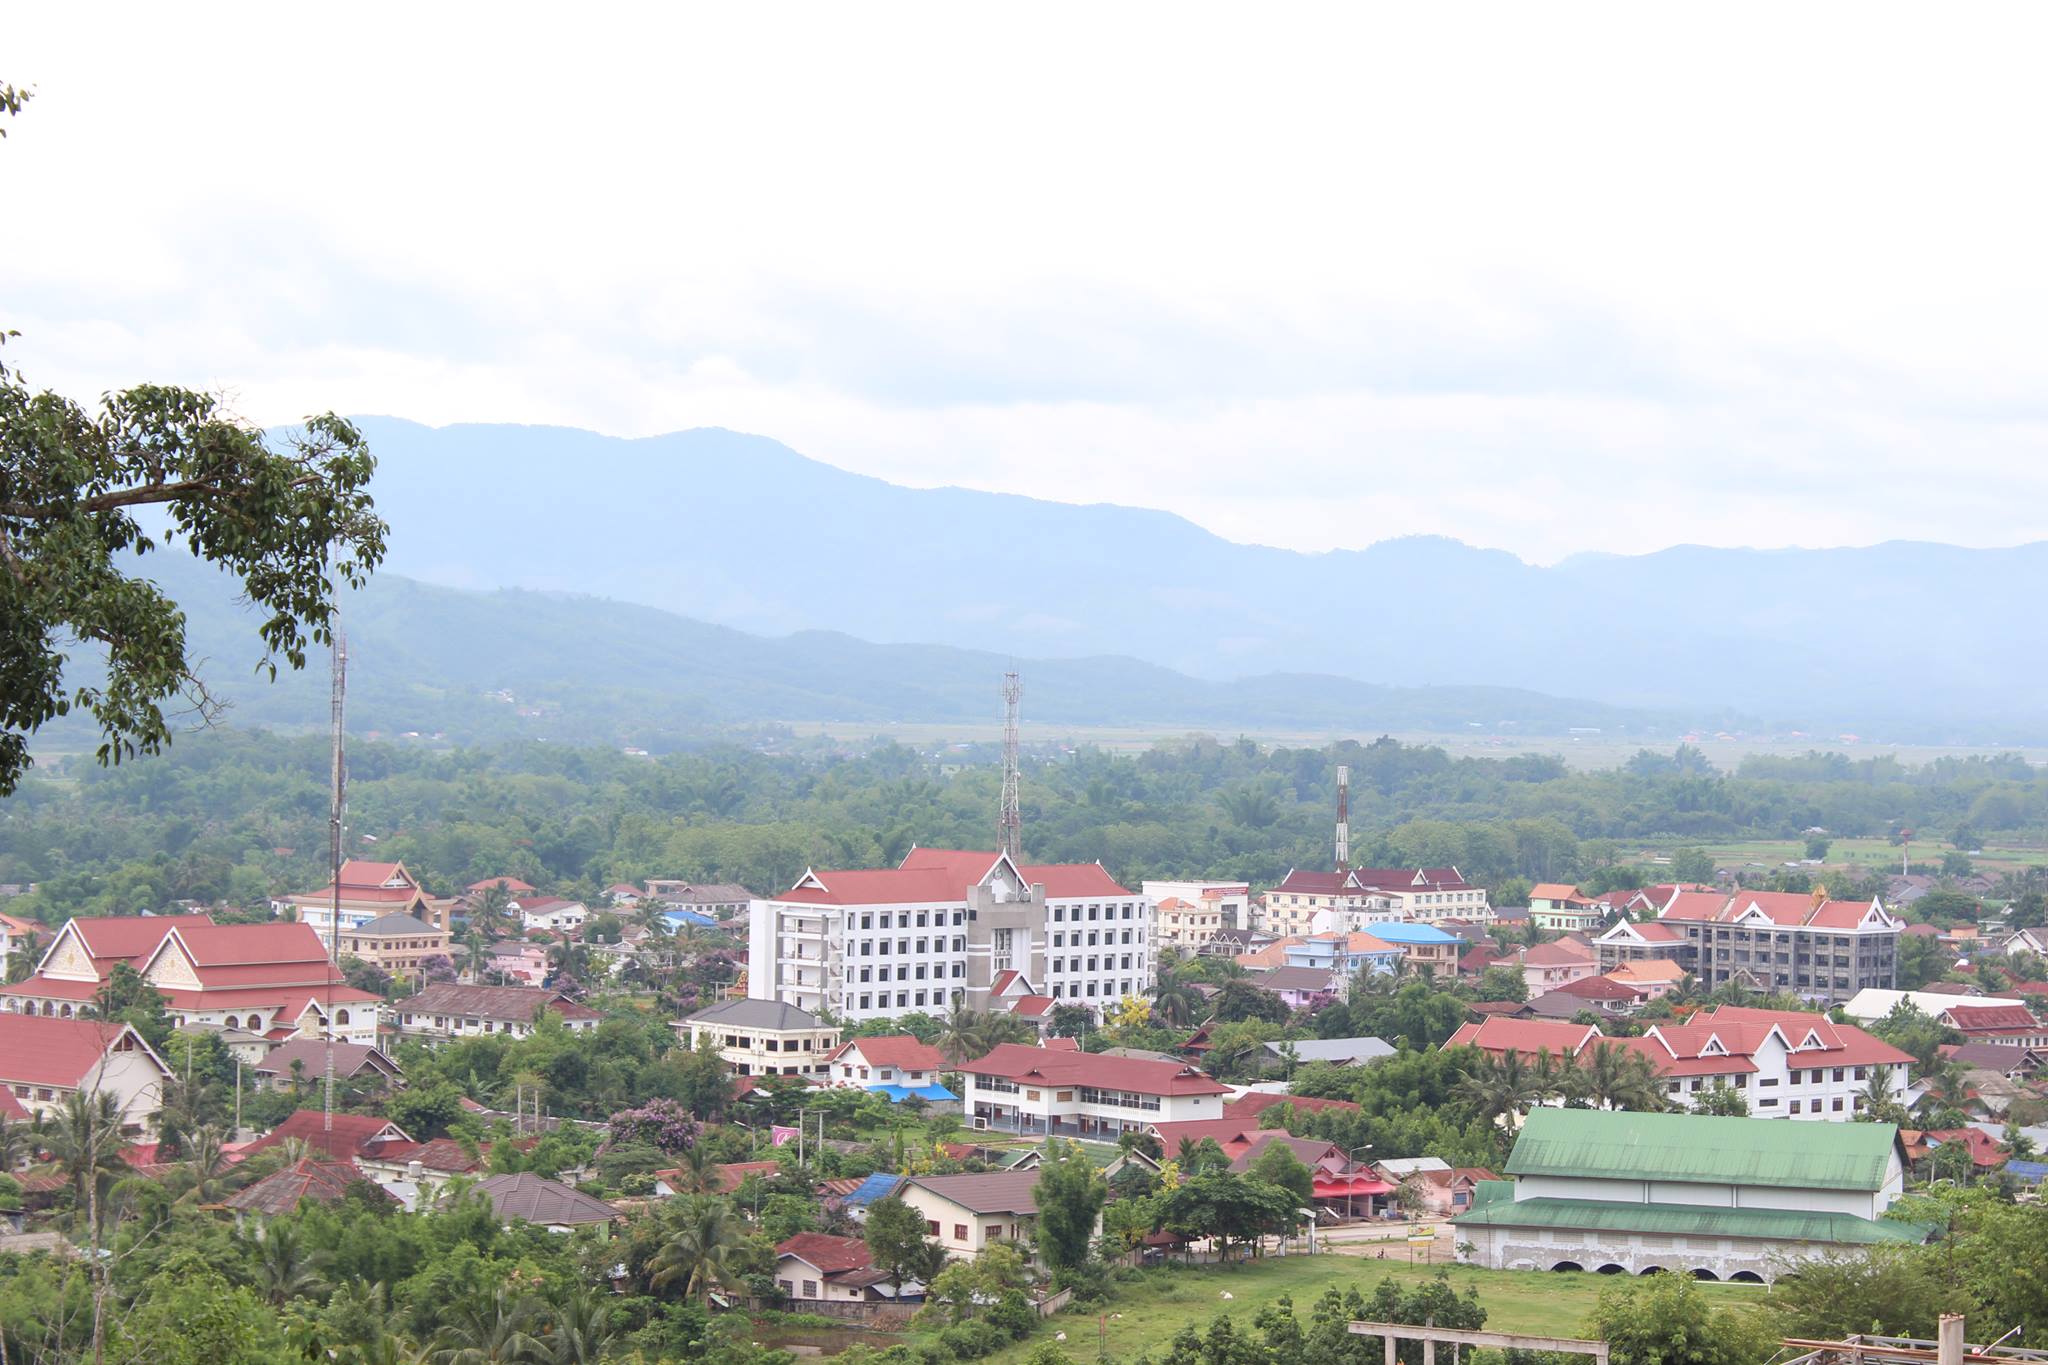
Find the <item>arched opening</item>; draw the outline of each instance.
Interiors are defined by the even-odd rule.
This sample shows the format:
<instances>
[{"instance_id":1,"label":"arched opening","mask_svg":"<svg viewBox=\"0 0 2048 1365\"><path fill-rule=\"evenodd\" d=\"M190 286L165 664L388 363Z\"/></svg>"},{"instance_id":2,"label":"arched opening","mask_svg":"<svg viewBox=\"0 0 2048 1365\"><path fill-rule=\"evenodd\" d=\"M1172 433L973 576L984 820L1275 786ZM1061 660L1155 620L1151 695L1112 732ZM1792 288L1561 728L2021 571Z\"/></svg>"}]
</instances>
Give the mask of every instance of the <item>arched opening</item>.
<instances>
[{"instance_id":1,"label":"arched opening","mask_svg":"<svg viewBox=\"0 0 2048 1365\"><path fill-rule=\"evenodd\" d=\"M1664 1267L1652 1265L1645 1267L1638 1272L1639 1275L1646 1276L1664 1272Z\"/></svg>"},{"instance_id":2,"label":"arched opening","mask_svg":"<svg viewBox=\"0 0 2048 1365\"><path fill-rule=\"evenodd\" d=\"M261 1031L261 1019L259 1015L252 1014L247 1017L246 1024L246 1028L251 1032Z\"/></svg>"},{"instance_id":3,"label":"arched opening","mask_svg":"<svg viewBox=\"0 0 2048 1365\"><path fill-rule=\"evenodd\" d=\"M1728 1277L1731 1282L1736 1282L1760 1284L1764 1282L1762 1277L1756 1272L1745 1270L1733 1273Z\"/></svg>"},{"instance_id":4,"label":"arched opening","mask_svg":"<svg viewBox=\"0 0 2048 1365\"><path fill-rule=\"evenodd\" d=\"M1573 1261L1566 1260L1557 1262L1550 1268L1554 1271L1561 1271L1578 1272L1583 1270L1583 1266Z\"/></svg>"},{"instance_id":5,"label":"arched opening","mask_svg":"<svg viewBox=\"0 0 2048 1365\"><path fill-rule=\"evenodd\" d=\"M73 1008L71 1004L65 1003L61 1008L60 1017L65 1018L69 1018L73 1017Z\"/></svg>"},{"instance_id":6,"label":"arched opening","mask_svg":"<svg viewBox=\"0 0 2048 1365\"><path fill-rule=\"evenodd\" d=\"M350 1012L344 1008L336 1012L335 1021L337 1025L348 1025L350 1022Z\"/></svg>"},{"instance_id":7,"label":"arched opening","mask_svg":"<svg viewBox=\"0 0 2048 1365\"><path fill-rule=\"evenodd\" d=\"M1695 1268L1691 1273L1696 1280L1707 1281L1718 1281L1720 1277L1713 1271L1701 1268Z\"/></svg>"},{"instance_id":8,"label":"arched opening","mask_svg":"<svg viewBox=\"0 0 2048 1365\"><path fill-rule=\"evenodd\" d=\"M1627 1273L1623 1266L1613 1263L1601 1264L1597 1269L1597 1273L1603 1275L1618 1275Z\"/></svg>"}]
</instances>

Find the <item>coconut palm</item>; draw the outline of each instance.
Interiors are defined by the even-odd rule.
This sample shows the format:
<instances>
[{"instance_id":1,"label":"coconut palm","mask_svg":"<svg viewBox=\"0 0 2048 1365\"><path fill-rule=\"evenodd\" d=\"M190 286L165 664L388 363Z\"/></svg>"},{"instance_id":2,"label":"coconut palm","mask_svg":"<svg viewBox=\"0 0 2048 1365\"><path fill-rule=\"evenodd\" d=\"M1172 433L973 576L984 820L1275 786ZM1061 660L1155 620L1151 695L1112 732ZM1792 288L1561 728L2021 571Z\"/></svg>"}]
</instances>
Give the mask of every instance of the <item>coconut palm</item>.
<instances>
[{"instance_id":1,"label":"coconut palm","mask_svg":"<svg viewBox=\"0 0 2048 1365\"><path fill-rule=\"evenodd\" d=\"M1651 1062L1643 1055L1611 1042L1602 1042L1580 1055L1569 1076L1571 1093L1596 1108L1654 1111L1663 1109L1662 1089Z\"/></svg>"},{"instance_id":2,"label":"coconut palm","mask_svg":"<svg viewBox=\"0 0 2048 1365\"><path fill-rule=\"evenodd\" d=\"M266 1229L256 1248L254 1276L256 1290L273 1305L281 1307L292 1299L317 1293L323 1284L318 1267L319 1258L305 1243L296 1226L288 1222L274 1221Z\"/></svg>"},{"instance_id":3,"label":"coconut palm","mask_svg":"<svg viewBox=\"0 0 2048 1365\"><path fill-rule=\"evenodd\" d=\"M717 1192L720 1181L716 1159L703 1144L695 1144L683 1150L677 1157L677 1166L670 1182L680 1194L708 1194Z\"/></svg>"},{"instance_id":4,"label":"coconut palm","mask_svg":"<svg viewBox=\"0 0 2048 1365\"><path fill-rule=\"evenodd\" d=\"M1160 974L1153 996L1153 1012L1162 1024L1178 1028L1193 1027L1199 1020L1205 1008L1205 999L1179 971Z\"/></svg>"},{"instance_id":5,"label":"coconut palm","mask_svg":"<svg viewBox=\"0 0 2048 1365\"><path fill-rule=\"evenodd\" d=\"M102 1195L130 1168L120 1155L126 1141L121 1131L122 1113L115 1095L102 1091L71 1091L53 1126L46 1131L45 1145L71 1181L74 1197L74 1210L90 1219L93 1231L98 1233L105 1217Z\"/></svg>"},{"instance_id":6,"label":"coconut palm","mask_svg":"<svg viewBox=\"0 0 2048 1365\"><path fill-rule=\"evenodd\" d=\"M544 1340L548 1350L549 1365L598 1365L617 1333L610 1308L601 1296L587 1289L577 1288L560 1293L552 1302L551 1327Z\"/></svg>"},{"instance_id":7,"label":"coconut palm","mask_svg":"<svg viewBox=\"0 0 2048 1365\"><path fill-rule=\"evenodd\" d=\"M741 1279L740 1262L746 1246L747 1231L728 1203L721 1198L699 1195L680 1202L675 1229L648 1263L651 1287L659 1289L675 1284L687 1300L707 1295L714 1285L735 1286Z\"/></svg>"},{"instance_id":8,"label":"coconut palm","mask_svg":"<svg viewBox=\"0 0 2048 1365\"><path fill-rule=\"evenodd\" d=\"M948 1062L957 1066L986 1054L991 1047L987 1015L975 1011L957 998L942 1023L937 1045Z\"/></svg>"},{"instance_id":9,"label":"coconut palm","mask_svg":"<svg viewBox=\"0 0 2048 1365\"><path fill-rule=\"evenodd\" d=\"M464 1304L437 1338L433 1358L437 1365L541 1365L551 1357L539 1333L544 1327L540 1306L531 1296L501 1283L488 1298Z\"/></svg>"},{"instance_id":10,"label":"coconut palm","mask_svg":"<svg viewBox=\"0 0 2048 1365\"><path fill-rule=\"evenodd\" d=\"M189 1190L180 1198L180 1202L209 1203L218 1197L224 1165L224 1132L216 1125L202 1125L189 1134L184 1145L186 1174L192 1182Z\"/></svg>"},{"instance_id":11,"label":"coconut palm","mask_svg":"<svg viewBox=\"0 0 2048 1365\"><path fill-rule=\"evenodd\" d=\"M1518 1052L1509 1051L1497 1057L1483 1053L1459 1083L1457 1093L1490 1123L1505 1123L1510 1127L1530 1107L1546 1097L1546 1084Z\"/></svg>"}]
</instances>

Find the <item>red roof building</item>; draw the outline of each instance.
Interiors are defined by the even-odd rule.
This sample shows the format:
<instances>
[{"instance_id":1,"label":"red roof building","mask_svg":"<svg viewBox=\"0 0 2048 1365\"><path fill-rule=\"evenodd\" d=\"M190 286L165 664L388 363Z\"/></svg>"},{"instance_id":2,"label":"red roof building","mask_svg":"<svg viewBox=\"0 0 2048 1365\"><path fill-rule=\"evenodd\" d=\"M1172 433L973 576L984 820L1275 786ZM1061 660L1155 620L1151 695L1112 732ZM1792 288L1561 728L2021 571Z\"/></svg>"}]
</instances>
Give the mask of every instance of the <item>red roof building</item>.
<instances>
[{"instance_id":1,"label":"red roof building","mask_svg":"<svg viewBox=\"0 0 2048 1365\"><path fill-rule=\"evenodd\" d=\"M141 1137L151 1129L171 1069L132 1026L117 1022L0 1012L0 1087L12 1100L5 1110L9 1117L57 1117L70 1095L82 1091L112 1094L120 1111L124 1133Z\"/></svg>"},{"instance_id":2,"label":"red roof building","mask_svg":"<svg viewBox=\"0 0 2048 1365\"><path fill-rule=\"evenodd\" d=\"M1498 1057L1515 1052L1530 1061L1543 1052L1558 1058L1572 1057L1601 1035L1597 1027L1566 1022L1516 1018L1491 1015L1461 1025L1445 1044L1445 1048L1471 1046Z\"/></svg>"},{"instance_id":3,"label":"red roof building","mask_svg":"<svg viewBox=\"0 0 2048 1365\"><path fill-rule=\"evenodd\" d=\"M1470 885L1455 866L1410 868L1356 868L1341 873L1293 869L1265 895L1257 927L1272 934L1301 934L1322 930L1369 930L1373 922L1399 919L1429 922L1454 918L1483 926L1495 919L1484 889ZM1319 923L1316 917L1323 913L1329 922Z\"/></svg>"},{"instance_id":4,"label":"red roof building","mask_svg":"<svg viewBox=\"0 0 2048 1365\"><path fill-rule=\"evenodd\" d=\"M397 1125L378 1116L347 1113L326 1114L322 1111L298 1110L263 1137L244 1148L245 1157L278 1146L291 1139L301 1140L310 1151L336 1160L381 1159L387 1150L399 1150L401 1145L413 1146L413 1140Z\"/></svg>"},{"instance_id":5,"label":"red roof building","mask_svg":"<svg viewBox=\"0 0 2048 1365\"><path fill-rule=\"evenodd\" d=\"M1939 1021L1963 1033L1967 1040L2002 1043L2029 1048L2048 1047L2048 1028L2025 1007L2018 1005L1974 1005L1960 1002L1940 1012Z\"/></svg>"},{"instance_id":6,"label":"red roof building","mask_svg":"<svg viewBox=\"0 0 2048 1365\"><path fill-rule=\"evenodd\" d=\"M306 1200L324 1204L338 1203L353 1187L366 1185L381 1202L396 1202L374 1183L350 1160L322 1161L310 1157L232 1194L223 1203L240 1217L250 1215L265 1218L292 1213Z\"/></svg>"},{"instance_id":7,"label":"red roof building","mask_svg":"<svg viewBox=\"0 0 2048 1365\"><path fill-rule=\"evenodd\" d=\"M1161 1122L1222 1118L1222 1101L1230 1090L1188 1063L1005 1044L959 1068L965 1082L965 1111L976 1128L1067 1136L1111 1138Z\"/></svg>"},{"instance_id":8,"label":"red roof building","mask_svg":"<svg viewBox=\"0 0 2048 1365\"><path fill-rule=\"evenodd\" d=\"M866 1088L878 1085L899 1085L913 1088L936 1083L939 1074L945 1067L945 1059L937 1048L907 1034L849 1039L826 1054L827 1078L830 1086Z\"/></svg>"},{"instance_id":9,"label":"red roof building","mask_svg":"<svg viewBox=\"0 0 2048 1365\"><path fill-rule=\"evenodd\" d=\"M1672 960L1710 991L1733 985L1764 992L1793 994L1818 1003L1843 1002L1865 988L1891 989L1896 975L1896 952L1904 924L1877 902L1830 900L1822 890L1812 894L1739 890L1731 892L1679 888L1672 893L1654 924L1618 922L1596 940L1603 965L1611 968L1627 960L1653 956Z\"/></svg>"},{"instance_id":10,"label":"red roof building","mask_svg":"<svg viewBox=\"0 0 2048 1365\"><path fill-rule=\"evenodd\" d=\"M1646 1056L1666 1082L1667 1098L1672 1104L1697 1104L1702 1093L1722 1084L1744 1095L1751 1117L1832 1120L1852 1119L1864 1109L1875 1085L1896 1100L1906 1094L1911 1056L1854 1026L1835 1024L1823 1014L1723 1006L1694 1013L1686 1023L1654 1024L1640 1038L1617 1038L1608 1043Z\"/></svg>"}]
</instances>

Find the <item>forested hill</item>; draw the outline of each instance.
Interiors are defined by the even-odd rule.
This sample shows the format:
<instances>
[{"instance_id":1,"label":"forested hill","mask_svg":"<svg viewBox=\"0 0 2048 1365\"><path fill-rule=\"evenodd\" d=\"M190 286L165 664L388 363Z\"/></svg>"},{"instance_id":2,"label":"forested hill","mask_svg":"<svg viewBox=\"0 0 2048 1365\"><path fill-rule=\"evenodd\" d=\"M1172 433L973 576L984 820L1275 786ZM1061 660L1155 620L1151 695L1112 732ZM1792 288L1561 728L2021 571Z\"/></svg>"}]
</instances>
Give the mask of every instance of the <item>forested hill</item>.
<instances>
[{"instance_id":1,"label":"forested hill","mask_svg":"<svg viewBox=\"0 0 2048 1365\"><path fill-rule=\"evenodd\" d=\"M1687 724L1726 724L1720 715L1663 715L1503 688L1377 686L1334 677L1274 675L1229 682L1201 679L1128 658L1028 659L935 645L872 643L816 630L774 640L617 601L536 591L468 591L437 587L385 572L345 602L344 619L351 655L349 720L357 732L442 734L457 744L518 738L667 750L720 727L771 721L992 722L999 718L999 677L1012 665L1026 674L1028 716L1034 722L1366 733L1511 728L1525 734L1557 735L1583 725L1658 742L1684 733ZM252 618L229 594L227 581L180 550L147 557L144 568L186 607L192 650L209 685L232 701L232 725L290 727L326 724L328 679L323 659L272 684L250 675L257 639ZM42 736L44 746L63 747L61 729Z\"/></svg>"},{"instance_id":2,"label":"forested hill","mask_svg":"<svg viewBox=\"0 0 2048 1365\"><path fill-rule=\"evenodd\" d=\"M2048 710L2038 690L2011 685L2048 667L2048 646L2020 627L2048 594L2048 543L1984 550L1902 542L1850 549L1762 550L1689 546L1685 508L1673 507L1658 529L1675 547L1649 556L1582 555L1548 568L1443 538L1399 537L1359 550L1306 554L1226 541L1172 514L1135 507L1083 506L958 489L909 489L827 466L767 438L709 429L627 441L564 428L420 425L380 417L363 423L380 461L374 495L394 528L391 570L427 581L482 589L512 586L591 593L768 634L827 628L869 640L942 644L1035 658L1116 654L1215 679L1304 671L1403 686L1443 684L1513 687L1641 708L1737 708L1781 728L1831 734L1849 730L1895 742L2025 742L2048 736ZM1360 478L1397 452L1361 452ZM1601 545L1609 528L1587 525L1583 543Z\"/></svg>"}]
</instances>

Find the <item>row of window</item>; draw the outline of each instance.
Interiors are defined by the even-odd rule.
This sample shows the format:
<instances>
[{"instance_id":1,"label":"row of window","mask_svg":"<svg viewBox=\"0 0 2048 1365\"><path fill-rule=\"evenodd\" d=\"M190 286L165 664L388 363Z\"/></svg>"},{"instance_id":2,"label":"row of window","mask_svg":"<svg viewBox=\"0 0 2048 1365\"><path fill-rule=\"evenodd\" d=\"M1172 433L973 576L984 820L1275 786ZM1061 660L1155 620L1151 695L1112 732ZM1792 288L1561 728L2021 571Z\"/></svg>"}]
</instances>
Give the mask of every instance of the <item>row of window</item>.
<instances>
[{"instance_id":1,"label":"row of window","mask_svg":"<svg viewBox=\"0 0 2048 1365\"><path fill-rule=\"evenodd\" d=\"M1120 989L1110 989L1112 983L1102 983L1103 988L1098 993L1097 982L1092 980L1085 983L1067 983L1053 982L1050 987L1051 996L1055 999L1089 997L1117 998L1134 994L1133 982L1127 978L1120 983Z\"/></svg>"},{"instance_id":2,"label":"row of window","mask_svg":"<svg viewBox=\"0 0 2048 1365\"><path fill-rule=\"evenodd\" d=\"M918 938L914 939L893 939L896 955L928 955L932 952L948 952L947 938ZM891 956L891 939L863 940L858 940L858 956ZM951 952L964 954L967 944L964 935L951 938Z\"/></svg>"},{"instance_id":3,"label":"row of window","mask_svg":"<svg viewBox=\"0 0 2048 1365\"><path fill-rule=\"evenodd\" d=\"M901 1009L947 1004L949 999L945 990L918 990L914 992L900 991L894 993L894 1008ZM891 996L887 991L872 995L865 993L859 995L857 1008L861 1010L891 1009ZM961 996L965 992L953 991L953 997Z\"/></svg>"},{"instance_id":4,"label":"row of window","mask_svg":"<svg viewBox=\"0 0 2048 1365\"><path fill-rule=\"evenodd\" d=\"M955 927L965 924L965 910L948 911L864 912L859 917L859 929L872 929L944 927L949 923Z\"/></svg>"},{"instance_id":5,"label":"row of window","mask_svg":"<svg viewBox=\"0 0 2048 1365\"><path fill-rule=\"evenodd\" d=\"M1122 929L1120 941L1117 937L1118 931L1087 931L1085 946L1098 946L1098 942L1130 945L1133 941L1133 930ZM1058 948L1068 946L1080 947L1084 945L1080 931L1074 931L1070 938L1066 933L1056 931L1051 936L1051 947ZM1142 944L1146 935L1141 927L1137 931L1137 941Z\"/></svg>"},{"instance_id":6,"label":"row of window","mask_svg":"<svg viewBox=\"0 0 2048 1365\"><path fill-rule=\"evenodd\" d=\"M927 965L921 963L912 968L909 964L899 965L894 968L895 980L927 980ZM862 965L858 970L858 981L865 983L870 981L872 972L879 971L878 980L889 981L891 968L885 965L877 969ZM950 965L950 977L963 978L965 974L965 963L955 962ZM930 973L932 978L942 978L948 975L945 964L931 964Z\"/></svg>"},{"instance_id":7,"label":"row of window","mask_svg":"<svg viewBox=\"0 0 2048 1365\"><path fill-rule=\"evenodd\" d=\"M1057 974L1087 972L1116 969L1118 959L1113 956L1088 956L1085 960L1077 956L1072 958L1055 958L1050 960L1050 973ZM1121 970L1133 970L1133 955L1124 953L1121 957ZM1142 956L1137 959L1142 966Z\"/></svg>"},{"instance_id":8,"label":"row of window","mask_svg":"<svg viewBox=\"0 0 2048 1365\"><path fill-rule=\"evenodd\" d=\"M1131 920L1138 917L1135 902L1103 906L1092 904L1085 906L1085 920L1091 922L1101 919L1114 920L1118 919ZM1082 906L1051 905L1051 921L1056 922L1082 922L1084 918Z\"/></svg>"}]
</instances>

